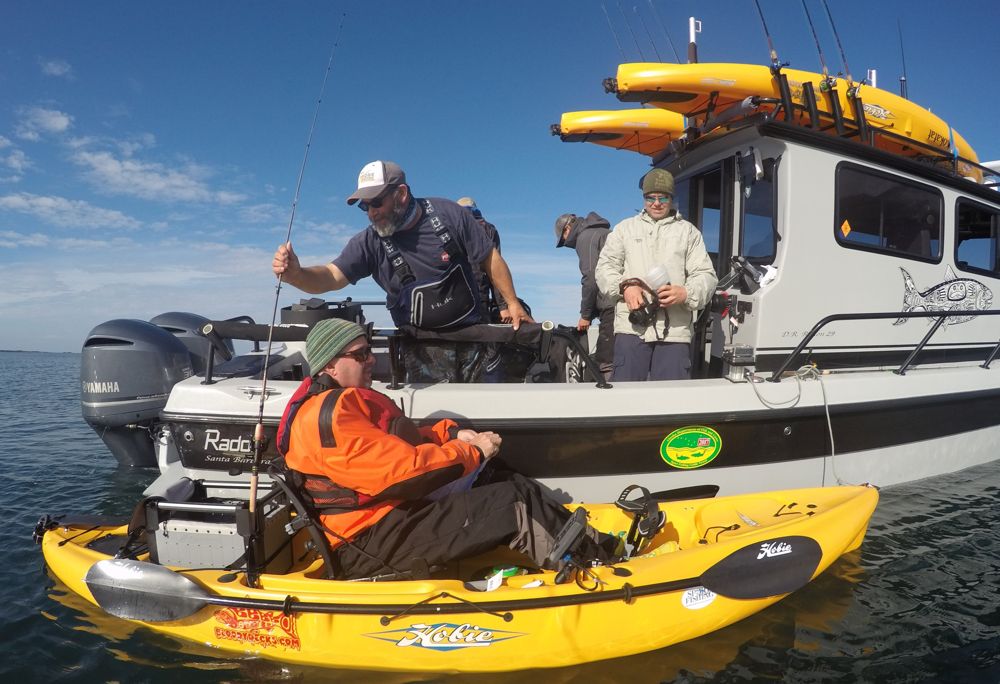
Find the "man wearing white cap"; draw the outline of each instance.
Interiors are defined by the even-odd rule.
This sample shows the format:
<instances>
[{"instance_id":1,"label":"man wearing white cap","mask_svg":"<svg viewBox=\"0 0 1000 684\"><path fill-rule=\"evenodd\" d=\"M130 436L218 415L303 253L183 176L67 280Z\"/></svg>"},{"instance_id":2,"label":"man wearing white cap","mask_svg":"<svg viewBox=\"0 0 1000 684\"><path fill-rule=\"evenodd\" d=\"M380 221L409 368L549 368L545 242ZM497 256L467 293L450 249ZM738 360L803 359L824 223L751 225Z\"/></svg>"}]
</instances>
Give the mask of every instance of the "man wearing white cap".
<instances>
[{"instance_id":1,"label":"man wearing white cap","mask_svg":"<svg viewBox=\"0 0 1000 684\"><path fill-rule=\"evenodd\" d=\"M310 294L339 290L370 275L387 293L386 305L396 325L434 331L488 322L471 265L477 263L508 304L512 326L517 329L522 321L532 321L517 299L508 265L469 212L451 200L440 198L417 199L412 194L403 171L395 162L378 160L365 165L359 174L356 191L346 200L349 205L357 204L366 213L371 226L352 237L340 255L328 264L302 267L290 243L278 247L271 266L286 282ZM410 382L461 378L427 377L424 373L428 359L417 357L427 345L406 345L403 352ZM456 343L454 367L481 367L484 351L478 343Z\"/></svg>"}]
</instances>

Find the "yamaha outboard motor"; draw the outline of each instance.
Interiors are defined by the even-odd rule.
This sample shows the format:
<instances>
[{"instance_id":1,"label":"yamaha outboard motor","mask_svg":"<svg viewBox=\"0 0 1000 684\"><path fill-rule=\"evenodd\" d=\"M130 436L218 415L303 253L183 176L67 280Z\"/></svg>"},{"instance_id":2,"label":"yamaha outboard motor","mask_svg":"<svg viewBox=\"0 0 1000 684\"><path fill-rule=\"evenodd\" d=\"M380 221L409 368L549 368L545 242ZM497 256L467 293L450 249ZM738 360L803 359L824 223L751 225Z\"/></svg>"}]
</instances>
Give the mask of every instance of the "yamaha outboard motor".
<instances>
[{"instance_id":1,"label":"yamaha outboard motor","mask_svg":"<svg viewBox=\"0 0 1000 684\"><path fill-rule=\"evenodd\" d=\"M191 357L186 346L177 337L154 324L140 320L116 319L100 324L91 331L83 345L81 363L81 401L83 417L97 433L122 465L146 467L156 466L156 457L151 430L166 402L171 389L175 383L193 375Z\"/></svg>"},{"instance_id":2,"label":"yamaha outboard motor","mask_svg":"<svg viewBox=\"0 0 1000 684\"><path fill-rule=\"evenodd\" d=\"M205 324L211 321L207 318L196 314L185 312L167 312L154 317L149 321L171 333L183 343L190 353L193 370L196 375L203 375L207 365L209 354L215 353L215 364L219 364L232 358L234 351L233 342L228 339L219 340L228 353L213 348L212 342L205 337L200 331Z\"/></svg>"}]
</instances>

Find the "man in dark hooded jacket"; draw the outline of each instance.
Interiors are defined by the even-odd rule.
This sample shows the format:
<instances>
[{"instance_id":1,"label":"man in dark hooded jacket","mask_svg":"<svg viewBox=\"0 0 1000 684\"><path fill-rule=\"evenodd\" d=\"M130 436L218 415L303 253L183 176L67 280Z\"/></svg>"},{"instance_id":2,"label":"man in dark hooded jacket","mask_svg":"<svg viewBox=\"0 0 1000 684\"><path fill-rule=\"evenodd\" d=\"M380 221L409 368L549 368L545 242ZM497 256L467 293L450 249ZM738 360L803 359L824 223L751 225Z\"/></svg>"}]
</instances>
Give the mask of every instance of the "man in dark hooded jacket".
<instances>
[{"instance_id":1,"label":"man in dark hooded jacket","mask_svg":"<svg viewBox=\"0 0 1000 684\"><path fill-rule=\"evenodd\" d=\"M598 318L600 323L595 356L606 378L613 366L614 330L614 302L600 293L595 278L595 268L601 251L610 231L610 223L594 211L582 218L572 214L563 214L555 221L556 247L568 246L576 249L581 275L581 294L580 317L576 328L582 332L587 332L594 318Z\"/></svg>"}]
</instances>

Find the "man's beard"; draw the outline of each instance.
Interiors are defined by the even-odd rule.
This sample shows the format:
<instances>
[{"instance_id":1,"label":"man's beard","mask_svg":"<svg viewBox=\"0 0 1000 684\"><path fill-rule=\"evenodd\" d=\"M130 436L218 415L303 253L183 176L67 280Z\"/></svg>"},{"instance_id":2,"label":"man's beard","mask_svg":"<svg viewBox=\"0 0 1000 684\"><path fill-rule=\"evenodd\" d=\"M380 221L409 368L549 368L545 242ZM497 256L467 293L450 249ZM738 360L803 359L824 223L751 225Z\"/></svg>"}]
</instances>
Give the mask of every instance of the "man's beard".
<instances>
[{"instance_id":1,"label":"man's beard","mask_svg":"<svg viewBox=\"0 0 1000 684\"><path fill-rule=\"evenodd\" d=\"M372 223L372 227L380 237L388 237L394 234L402 225L405 214L405 207L401 207L394 202L393 210L387 218Z\"/></svg>"}]
</instances>

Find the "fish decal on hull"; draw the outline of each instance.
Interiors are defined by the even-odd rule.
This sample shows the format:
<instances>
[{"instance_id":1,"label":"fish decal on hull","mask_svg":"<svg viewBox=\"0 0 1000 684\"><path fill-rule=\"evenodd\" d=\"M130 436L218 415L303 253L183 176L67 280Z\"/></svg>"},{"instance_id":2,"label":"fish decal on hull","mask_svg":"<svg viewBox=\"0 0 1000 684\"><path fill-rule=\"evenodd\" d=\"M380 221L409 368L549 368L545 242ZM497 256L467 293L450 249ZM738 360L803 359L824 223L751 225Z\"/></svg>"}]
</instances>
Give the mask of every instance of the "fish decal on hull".
<instances>
[{"instance_id":1,"label":"fish decal on hull","mask_svg":"<svg viewBox=\"0 0 1000 684\"><path fill-rule=\"evenodd\" d=\"M977 311L990 309L993 299L993 294L990 288L981 282L970 278L958 278L949 264L947 268L944 281L920 292L906 269L900 268L904 279L903 313L918 311ZM949 316L944 322L944 326L964 323L974 319L976 315ZM900 325L907 322L908 318L898 318L892 325ZM930 324L933 319L927 319Z\"/></svg>"}]
</instances>

